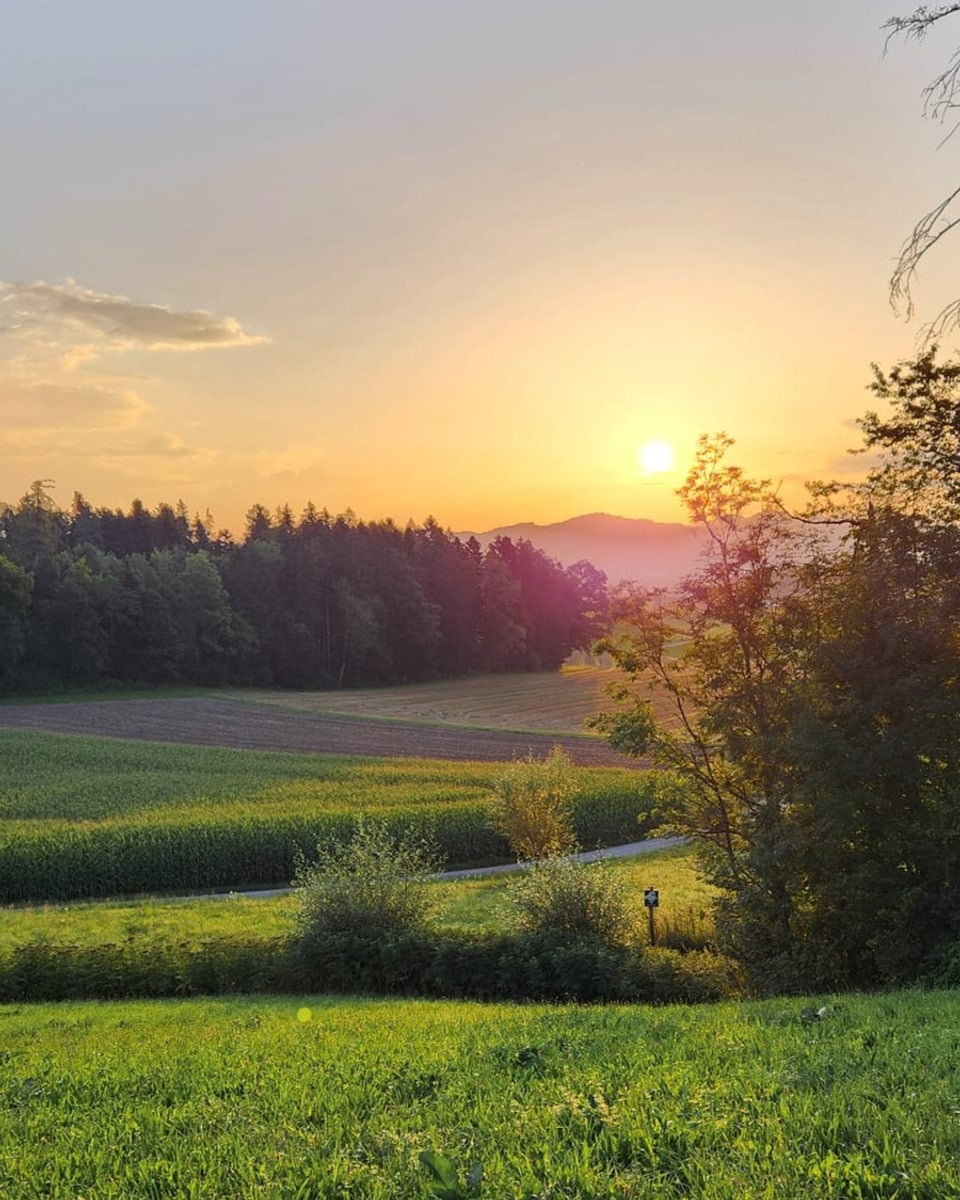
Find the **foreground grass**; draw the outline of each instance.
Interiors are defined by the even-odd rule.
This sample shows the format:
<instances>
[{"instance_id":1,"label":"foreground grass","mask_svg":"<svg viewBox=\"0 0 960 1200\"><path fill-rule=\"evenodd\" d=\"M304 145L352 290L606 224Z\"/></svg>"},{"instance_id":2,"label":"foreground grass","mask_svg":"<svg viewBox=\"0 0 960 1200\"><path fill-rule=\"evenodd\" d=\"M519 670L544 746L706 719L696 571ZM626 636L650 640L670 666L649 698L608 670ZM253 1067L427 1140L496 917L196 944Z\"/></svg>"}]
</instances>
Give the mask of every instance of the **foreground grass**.
<instances>
[{"instance_id":1,"label":"foreground grass","mask_svg":"<svg viewBox=\"0 0 960 1200\"><path fill-rule=\"evenodd\" d=\"M160 898L0 908L0 957L29 942L90 946L129 941L162 942L238 937L254 931L263 937L282 937L292 928L297 901L290 895L255 900L232 895L217 899L172 900ZM690 916L703 919L713 891L699 876L690 848L682 847L632 859L610 860L606 868L622 876L635 899L642 930L645 926L641 904L643 888L654 885L660 889L662 906L656 917L662 923ZM508 878L500 875L434 883L437 925L444 929L491 930L504 927L509 912Z\"/></svg>"},{"instance_id":2,"label":"foreground grass","mask_svg":"<svg viewBox=\"0 0 960 1200\"><path fill-rule=\"evenodd\" d=\"M960 1081L955 1068L960 1042L957 993L897 995L684 1008L582 1008L300 998L0 1007L4 1063L0 1117L0 1191L11 1200L48 1196L109 1200L138 1197L244 1200L446 1197L740 1200L804 1197L938 1200L960 1194ZM419 1157L425 1151L456 1178L441 1191Z\"/></svg>"}]
</instances>

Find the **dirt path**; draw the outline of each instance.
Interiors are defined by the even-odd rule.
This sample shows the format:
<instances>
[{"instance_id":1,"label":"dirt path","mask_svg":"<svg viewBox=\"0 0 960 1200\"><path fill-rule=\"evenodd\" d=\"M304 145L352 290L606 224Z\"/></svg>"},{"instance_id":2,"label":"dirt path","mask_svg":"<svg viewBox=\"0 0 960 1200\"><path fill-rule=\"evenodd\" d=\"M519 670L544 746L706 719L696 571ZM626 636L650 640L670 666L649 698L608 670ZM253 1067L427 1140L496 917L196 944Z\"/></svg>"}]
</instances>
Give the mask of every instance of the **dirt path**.
<instances>
[{"instance_id":1,"label":"dirt path","mask_svg":"<svg viewBox=\"0 0 960 1200\"><path fill-rule=\"evenodd\" d=\"M577 764L589 766L639 766L643 764L619 755L600 739L587 736L522 733L485 730L358 717L307 714L214 697L59 702L27 705L0 705L0 726L63 733L70 733L150 741L261 750L392 757L408 757L482 761L508 761L531 752L542 756L559 743Z\"/></svg>"}]
</instances>

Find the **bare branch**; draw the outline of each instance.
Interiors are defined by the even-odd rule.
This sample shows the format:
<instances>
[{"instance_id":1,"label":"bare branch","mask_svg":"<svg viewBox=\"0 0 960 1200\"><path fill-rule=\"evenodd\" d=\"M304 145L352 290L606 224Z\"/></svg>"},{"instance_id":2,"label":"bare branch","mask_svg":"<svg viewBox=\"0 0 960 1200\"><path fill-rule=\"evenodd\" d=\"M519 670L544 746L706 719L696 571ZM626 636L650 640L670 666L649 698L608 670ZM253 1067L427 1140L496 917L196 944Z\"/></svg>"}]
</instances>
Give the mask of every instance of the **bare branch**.
<instances>
[{"instance_id":1,"label":"bare branch","mask_svg":"<svg viewBox=\"0 0 960 1200\"><path fill-rule=\"evenodd\" d=\"M889 283L890 303L896 313L903 312L907 320L913 319L914 311L912 288L920 262L937 243L960 223L960 217L948 219L945 214L960 192L958 188L921 218L902 247ZM960 48L951 55L947 65L922 92L924 115L943 123L953 111L960 109ZM893 38L922 40L931 29L946 18L960 13L960 2L932 6L920 5L909 16L890 18L882 27L887 33L884 48L885 55ZM949 304L921 333L920 344L928 344L941 335L947 327L960 323L960 303ZM941 147L957 129L956 124L941 142Z\"/></svg>"},{"instance_id":2,"label":"bare branch","mask_svg":"<svg viewBox=\"0 0 960 1200\"><path fill-rule=\"evenodd\" d=\"M892 17L885 22L882 28L889 31L885 48L893 38L901 34L908 39L921 40L934 25L943 19L960 11L960 3L951 3L929 8L925 5L921 5L908 17Z\"/></svg>"},{"instance_id":3,"label":"bare branch","mask_svg":"<svg viewBox=\"0 0 960 1200\"><path fill-rule=\"evenodd\" d=\"M914 313L912 294L912 285L921 261L940 240L960 223L960 217L946 219L943 214L960 195L960 186L920 219L902 248L895 268L890 280L890 301L894 311L899 313L903 305L907 319L911 319Z\"/></svg>"}]
</instances>

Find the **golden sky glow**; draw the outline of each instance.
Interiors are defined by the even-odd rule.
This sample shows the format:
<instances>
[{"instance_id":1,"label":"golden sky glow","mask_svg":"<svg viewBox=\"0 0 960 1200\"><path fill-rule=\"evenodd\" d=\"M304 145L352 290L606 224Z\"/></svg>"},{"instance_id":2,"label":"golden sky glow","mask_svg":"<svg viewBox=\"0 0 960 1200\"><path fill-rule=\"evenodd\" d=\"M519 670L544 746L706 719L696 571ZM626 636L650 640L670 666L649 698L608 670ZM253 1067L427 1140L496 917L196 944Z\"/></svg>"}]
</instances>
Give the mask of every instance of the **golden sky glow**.
<instances>
[{"instance_id":1,"label":"golden sky glow","mask_svg":"<svg viewBox=\"0 0 960 1200\"><path fill-rule=\"evenodd\" d=\"M887 365L912 351L916 329L899 324L887 306L886 281L899 243L928 205L955 186L953 152L920 116L919 90L953 49L941 36L882 54L887 4L817 0L802 6L681 0L495 0L474 7L437 0L352 5L171 3L161 7L60 1L15 7L0 41L0 112L6 113L0 231L0 500L15 501L34 478L54 479L61 504L78 488L97 506L182 500L237 531L250 504L316 505L479 530L524 520L549 522L592 511L678 520L677 487L701 432L728 431L745 466L799 496L800 481L845 470L873 359ZM920 306L931 316L951 294L950 243L921 281ZM641 457L654 440L674 449L669 470Z\"/></svg>"}]
</instances>

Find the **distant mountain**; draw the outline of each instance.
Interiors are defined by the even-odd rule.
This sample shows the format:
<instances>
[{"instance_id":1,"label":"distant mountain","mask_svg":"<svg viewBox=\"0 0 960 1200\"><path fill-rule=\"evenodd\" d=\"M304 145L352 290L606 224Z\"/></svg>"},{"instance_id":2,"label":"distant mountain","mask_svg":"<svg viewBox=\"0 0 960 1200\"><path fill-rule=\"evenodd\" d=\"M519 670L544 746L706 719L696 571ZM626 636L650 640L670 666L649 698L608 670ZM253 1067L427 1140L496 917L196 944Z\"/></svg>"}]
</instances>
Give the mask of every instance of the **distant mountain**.
<instances>
[{"instance_id":1,"label":"distant mountain","mask_svg":"<svg viewBox=\"0 0 960 1200\"><path fill-rule=\"evenodd\" d=\"M525 539L567 567L578 560L586 559L605 572L611 585L627 578L649 587L672 586L694 569L703 541L703 532L699 529L677 523L663 523L645 519L630 519L602 513L594 513L551 524L522 523L478 533L458 533L462 541L474 535L484 548L498 536L508 537L512 540Z\"/></svg>"}]
</instances>

